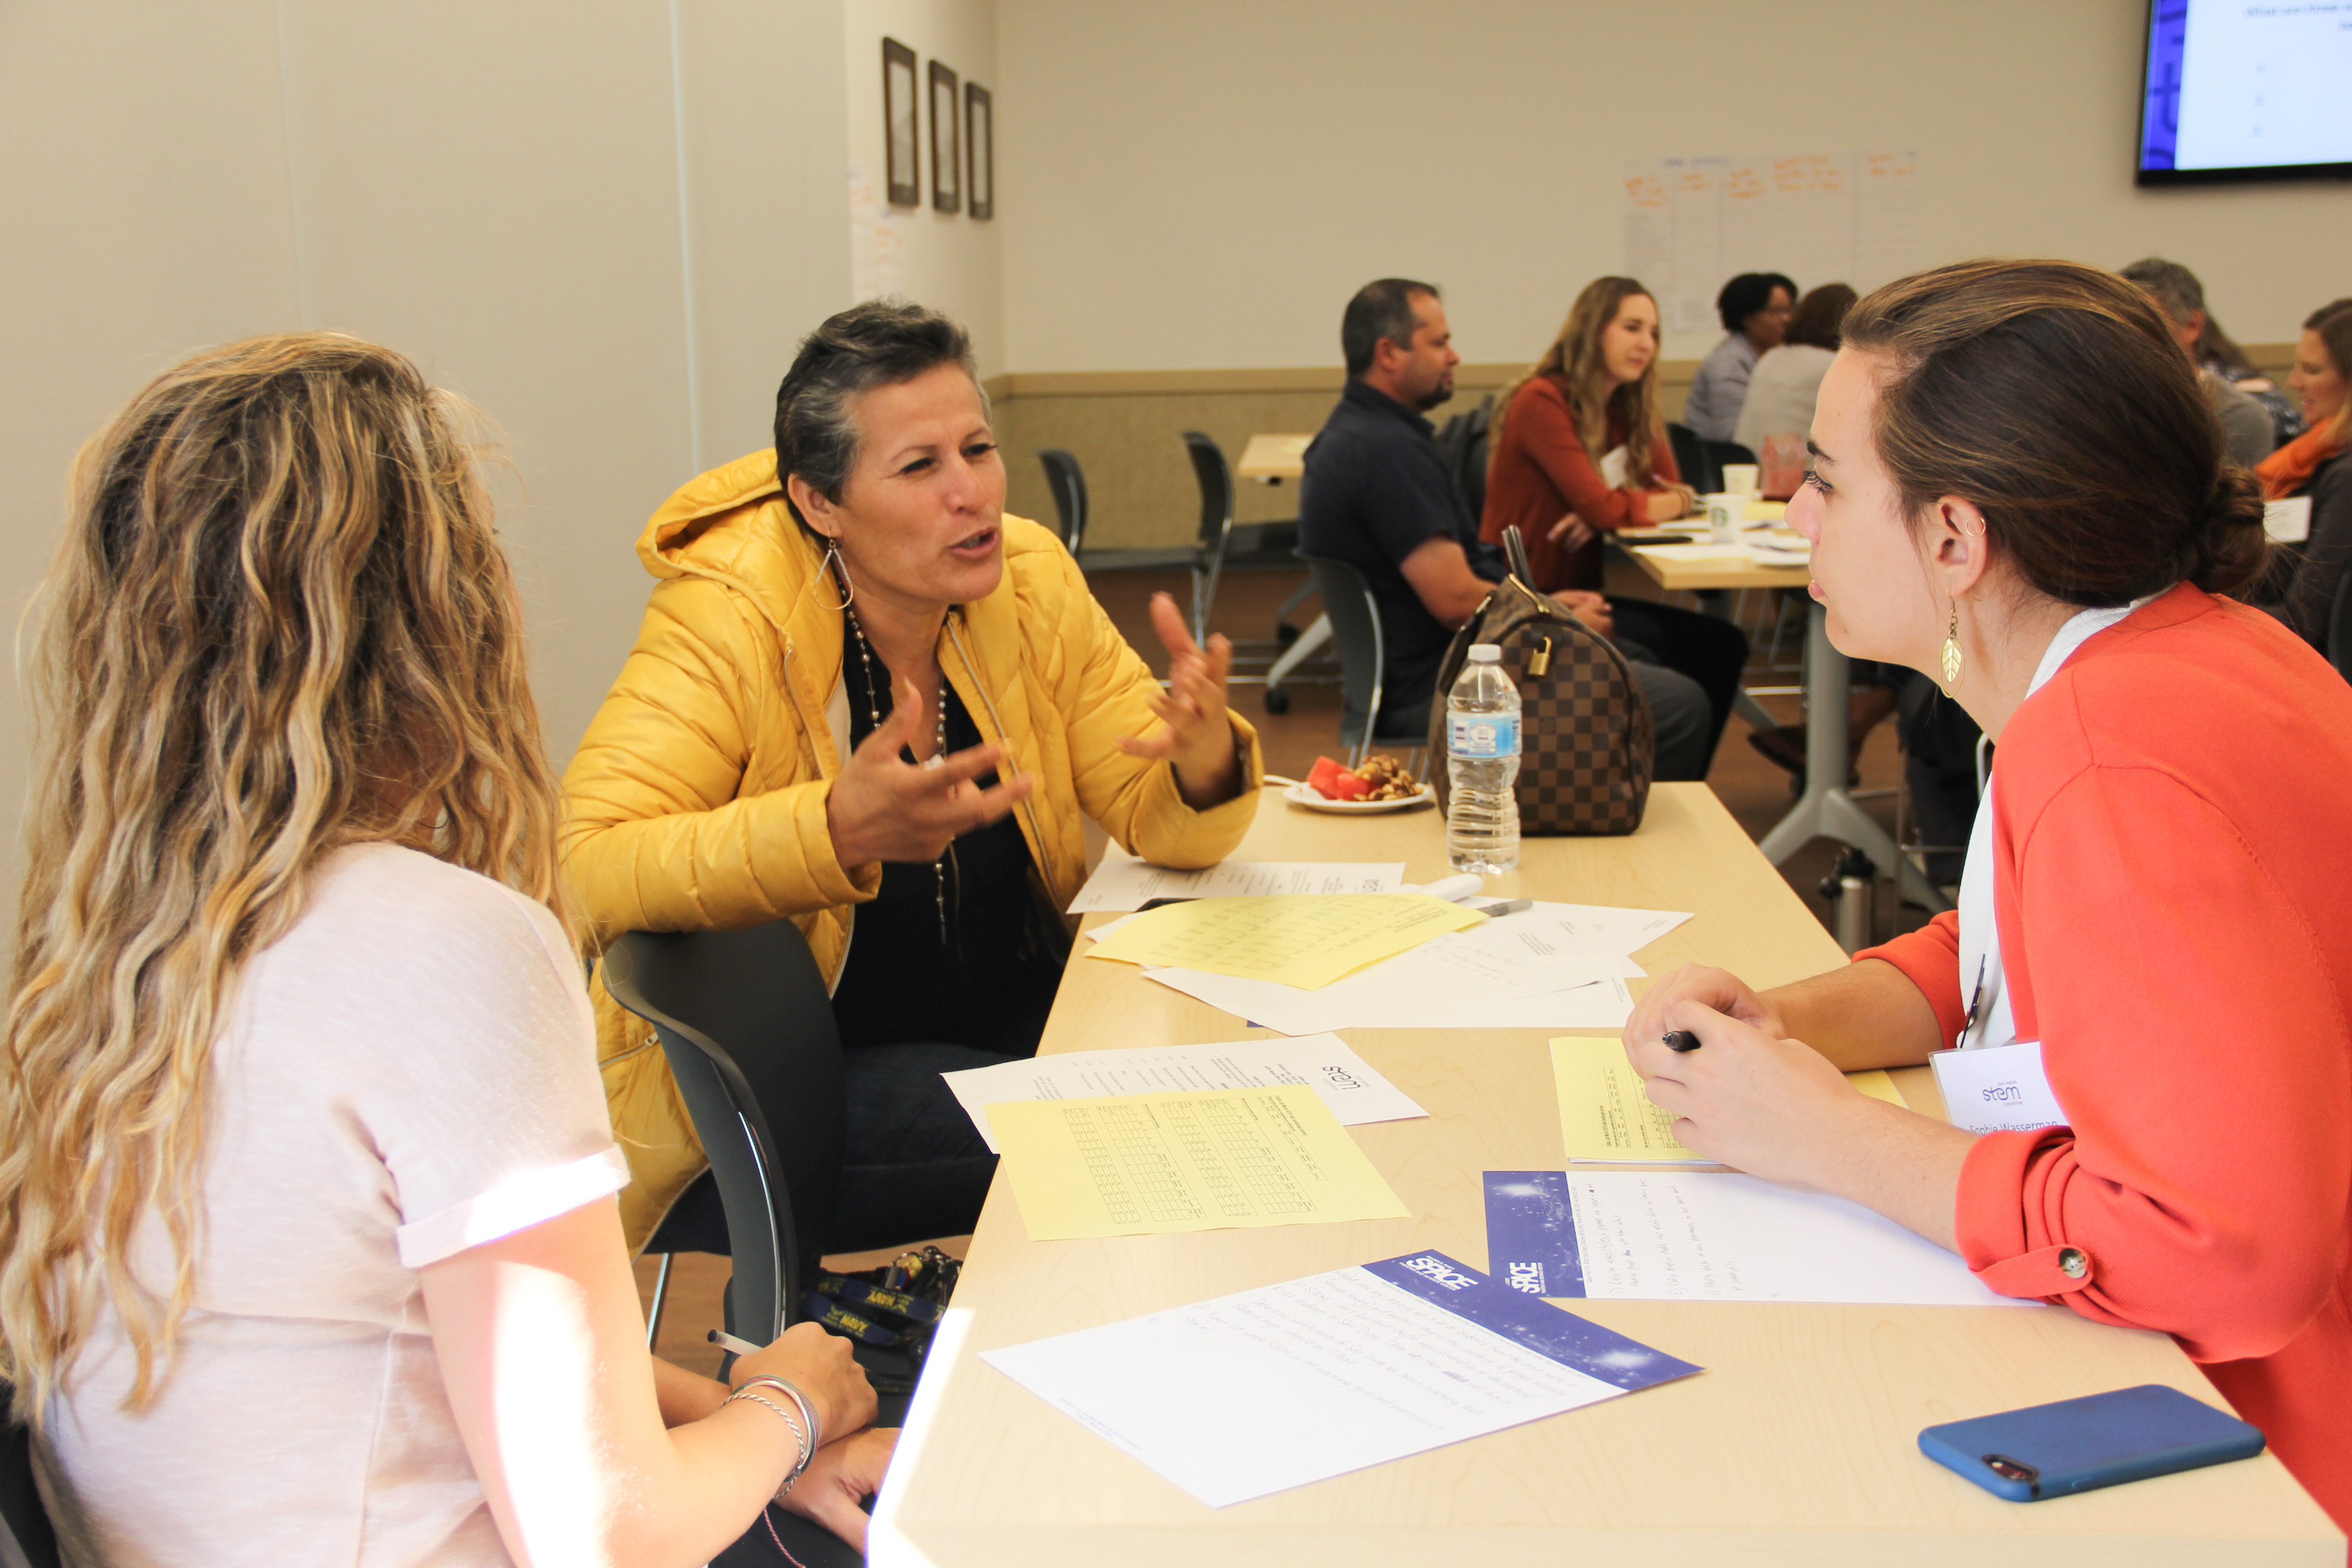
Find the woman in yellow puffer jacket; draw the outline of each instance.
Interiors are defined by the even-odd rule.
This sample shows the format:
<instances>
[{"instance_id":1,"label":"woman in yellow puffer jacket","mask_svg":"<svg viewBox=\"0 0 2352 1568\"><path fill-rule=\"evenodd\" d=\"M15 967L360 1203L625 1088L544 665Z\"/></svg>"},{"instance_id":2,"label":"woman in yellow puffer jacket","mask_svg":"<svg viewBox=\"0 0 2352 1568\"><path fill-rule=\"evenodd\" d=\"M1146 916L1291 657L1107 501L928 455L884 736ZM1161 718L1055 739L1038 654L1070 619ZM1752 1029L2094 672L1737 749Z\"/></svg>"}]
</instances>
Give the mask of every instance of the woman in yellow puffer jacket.
<instances>
[{"instance_id":1,"label":"woman in yellow puffer jacket","mask_svg":"<svg viewBox=\"0 0 2352 1568\"><path fill-rule=\"evenodd\" d=\"M1235 847L1253 819L1261 772L1254 731L1224 706L1229 646L1195 647L1164 595L1152 607L1172 663L1166 692L1114 627L1051 532L1002 511L1005 483L964 331L934 311L877 301L835 315L806 339L778 395L777 447L700 476L655 514L637 552L656 583L637 642L568 772L564 859L573 895L599 944L630 930L736 929L789 917L802 929L834 992L848 1079L846 1167L829 1249L887 1246L970 1229L994 1163L938 1073L1034 1053L1069 943L1061 910L1085 879L1084 817L1139 857L1183 868L1213 864ZM659 1048L598 986L600 1055L614 1120L635 1175L622 1204L631 1247L640 1247L707 1164Z\"/></svg>"}]
</instances>

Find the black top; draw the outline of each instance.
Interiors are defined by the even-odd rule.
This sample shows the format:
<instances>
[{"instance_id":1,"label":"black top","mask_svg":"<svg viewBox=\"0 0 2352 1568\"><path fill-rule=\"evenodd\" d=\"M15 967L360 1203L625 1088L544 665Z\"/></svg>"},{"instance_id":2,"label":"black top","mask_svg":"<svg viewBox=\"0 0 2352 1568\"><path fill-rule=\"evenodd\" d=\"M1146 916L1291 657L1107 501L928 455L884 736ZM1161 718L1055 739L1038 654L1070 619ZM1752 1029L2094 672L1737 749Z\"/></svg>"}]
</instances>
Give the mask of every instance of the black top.
<instances>
[{"instance_id":1,"label":"black top","mask_svg":"<svg viewBox=\"0 0 2352 1568\"><path fill-rule=\"evenodd\" d=\"M2252 596L2325 654L2328 625L2336 594L2352 559L2352 452L2341 452L2319 464L2307 482L2295 493L2312 500L2307 541L2280 547L2272 572Z\"/></svg>"},{"instance_id":2,"label":"black top","mask_svg":"<svg viewBox=\"0 0 2352 1568\"><path fill-rule=\"evenodd\" d=\"M1066 929L1035 884L1029 850L1013 814L955 839L935 874L931 862L885 863L878 897L856 909L847 958L833 999L844 1047L915 1042L957 1044L1012 1056L1034 1055L1051 1007L1069 946ZM845 635L845 664L853 748L873 731L866 672L853 635ZM982 743L981 733L950 684L941 679L949 752L955 752ZM875 709L886 720L893 710L887 677L877 657ZM948 941L941 941L940 900L944 880ZM997 782L991 773L979 781L984 788Z\"/></svg>"},{"instance_id":3,"label":"black top","mask_svg":"<svg viewBox=\"0 0 2352 1568\"><path fill-rule=\"evenodd\" d=\"M1419 414L1360 380L1350 380L1322 430L1306 450L1300 494L1299 552L1306 555L1343 561L1362 574L1379 608L1385 652L1382 710L1398 713L1433 701L1436 676L1454 632L1431 615L1402 572L1402 563L1430 538L1451 537L1462 544L1473 572L1488 582L1499 582L1508 572L1499 547L1484 542L1435 442L1433 426Z\"/></svg>"}]
</instances>

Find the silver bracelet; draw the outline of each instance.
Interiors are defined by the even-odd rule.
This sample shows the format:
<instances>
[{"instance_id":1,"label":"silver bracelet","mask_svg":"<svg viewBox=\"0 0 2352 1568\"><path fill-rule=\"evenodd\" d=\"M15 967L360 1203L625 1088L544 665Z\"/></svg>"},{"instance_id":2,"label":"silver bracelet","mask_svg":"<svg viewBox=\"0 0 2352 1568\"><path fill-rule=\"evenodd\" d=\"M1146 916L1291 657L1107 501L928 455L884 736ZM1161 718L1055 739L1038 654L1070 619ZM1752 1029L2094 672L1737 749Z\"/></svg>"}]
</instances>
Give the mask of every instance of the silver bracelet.
<instances>
[{"instance_id":1,"label":"silver bracelet","mask_svg":"<svg viewBox=\"0 0 2352 1568\"><path fill-rule=\"evenodd\" d=\"M734 1390L722 1404L729 1404L746 1399L768 1408L784 1421L793 1436L799 1450L799 1458L779 1495L788 1491L804 1471L813 1459L814 1449L809 1435L793 1415L782 1405L746 1386Z\"/></svg>"},{"instance_id":2,"label":"silver bracelet","mask_svg":"<svg viewBox=\"0 0 2352 1568\"><path fill-rule=\"evenodd\" d=\"M771 1386L791 1398L801 1410L809 1430L813 1448L821 1448L824 1444L824 1431L814 1403L803 1390L788 1380L770 1374L759 1374L745 1379L739 1387Z\"/></svg>"}]
</instances>

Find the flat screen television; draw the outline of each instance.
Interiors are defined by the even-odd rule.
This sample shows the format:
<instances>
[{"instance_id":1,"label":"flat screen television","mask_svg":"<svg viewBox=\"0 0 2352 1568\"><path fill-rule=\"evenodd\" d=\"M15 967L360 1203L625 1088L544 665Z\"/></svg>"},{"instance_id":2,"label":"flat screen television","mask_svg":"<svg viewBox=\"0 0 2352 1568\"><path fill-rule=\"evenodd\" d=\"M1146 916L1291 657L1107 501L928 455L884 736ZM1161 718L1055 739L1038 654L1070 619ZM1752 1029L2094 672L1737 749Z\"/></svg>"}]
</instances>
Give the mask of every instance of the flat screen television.
<instances>
[{"instance_id":1,"label":"flat screen television","mask_svg":"<svg viewBox=\"0 0 2352 1568\"><path fill-rule=\"evenodd\" d=\"M2352 0L2150 0L2136 183L2155 185L2352 175Z\"/></svg>"}]
</instances>

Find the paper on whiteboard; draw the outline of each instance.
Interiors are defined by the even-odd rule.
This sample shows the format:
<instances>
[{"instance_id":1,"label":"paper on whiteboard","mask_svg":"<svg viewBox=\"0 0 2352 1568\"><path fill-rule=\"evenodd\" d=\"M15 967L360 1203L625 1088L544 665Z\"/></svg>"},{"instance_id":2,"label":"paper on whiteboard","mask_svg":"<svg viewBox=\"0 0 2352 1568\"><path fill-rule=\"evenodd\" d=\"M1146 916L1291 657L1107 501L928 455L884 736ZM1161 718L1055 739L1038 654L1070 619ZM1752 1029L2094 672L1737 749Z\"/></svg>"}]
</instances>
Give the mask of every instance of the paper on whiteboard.
<instances>
[{"instance_id":1,"label":"paper on whiteboard","mask_svg":"<svg viewBox=\"0 0 2352 1568\"><path fill-rule=\"evenodd\" d=\"M1693 1374L1703 1370L1506 1287L1441 1253L1426 1252L1326 1273L981 1354L982 1359L1204 1503L1219 1508L1405 1457ZM1279 1412L1279 1419L1235 1419L1246 1411Z\"/></svg>"},{"instance_id":2,"label":"paper on whiteboard","mask_svg":"<svg viewBox=\"0 0 2352 1568\"><path fill-rule=\"evenodd\" d=\"M2271 540L2280 542L2305 542L2309 536L2312 497L2306 495L2266 501L2264 508L2264 527L2266 534Z\"/></svg>"},{"instance_id":3,"label":"paper on whiteboard","mask_svg":"<svg viewBox=\"0 0 2352 1568\"><path fill-rule=\"evenodd\" d=\"M1350 1125L1422 1117L1428 1114L1334 1035L1321 1034L1297 1038L1259 1038L1213 1044L1130 1048L1042 1056L941 1075L993 1152L998 1152L984 1109L988 1104L1006 1101L1088 1098L1297 1084L1311 1087L1341 1123Z\"/></svg>"},{"instance_id":4,"label":"paper on whiteboard","mask_svg":"<svg viewBox=\"0 0 2352 1568\"><path fill-rule=\"evenodd\" d=\"M2008 1046L1937 1051L1930 1059L1950 1121L1974 1133L2036 1130L2069 1122L2047 1080L2040 1042L2024 1042Z\"/></svg>"},{"instance_id":5,"label":"paper on whiteboard","mask_svg":"<svg viewBox=\"0 0 2352 1568\"><path fill-rule=\"evenodd\" d=\"M1572 1219L1567 1242L1576 1249L1584 1294L1594 1299L1764 1301L1975 1306L2032 1306L2039 1303L1999 1295L1979 1282L1959 1258L1880 1215L1843 1198L1781 1187L1746 1174L1571 1171L1565 1176Z\"/></svg>"},{"instance_id":6,"label":"paper on whiteboard","mask_svg":"<svg viewBox=\"0 0 2352 1568\"><path fill-rule=\"evenodd\" d=\"M1108 854L1066 910L1069 914L1137 910L1153 900L1292 894L1356 894L1396 891L1403 884L1403 863L1329 863L1226 861L1198 870L1179 870L1157 866L1113 851Z\"/></svg>"}]
</instances>

